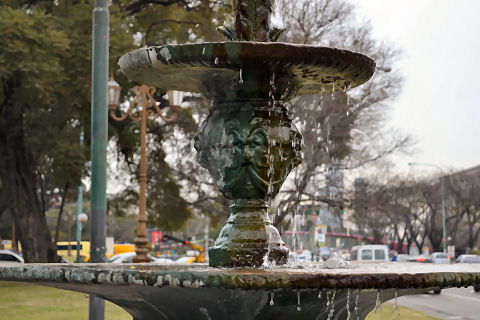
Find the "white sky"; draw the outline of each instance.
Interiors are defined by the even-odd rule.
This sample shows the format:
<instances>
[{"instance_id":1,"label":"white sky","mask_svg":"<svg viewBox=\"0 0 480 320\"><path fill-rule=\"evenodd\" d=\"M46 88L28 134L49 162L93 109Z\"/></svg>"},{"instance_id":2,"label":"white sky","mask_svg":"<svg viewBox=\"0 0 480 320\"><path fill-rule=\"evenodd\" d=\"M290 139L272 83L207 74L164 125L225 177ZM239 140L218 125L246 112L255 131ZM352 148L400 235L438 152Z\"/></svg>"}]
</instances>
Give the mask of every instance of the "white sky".
<instances>
[{"instance_id":1,"label":"white sky","mask_svg":"<svg viewBox=\"0 0 480 320\"><path fill-rule=\"evenodd\" d=\"M392 123L406 133L414 135L417 139L419 152L411 157L397 159L400 170L410 170L406 163L413 161L434 163L445 168L467 168L480 164L480 106L477 102L480 86L480 0L406 0L402 1L386 0L351 0L357 7L357 13L362 19L370 20L376 38L396 45L402 52L402 60L393 66L400 69L405 79L402 93L394 103L391 118Z\"/></svg>"}]
</instances>

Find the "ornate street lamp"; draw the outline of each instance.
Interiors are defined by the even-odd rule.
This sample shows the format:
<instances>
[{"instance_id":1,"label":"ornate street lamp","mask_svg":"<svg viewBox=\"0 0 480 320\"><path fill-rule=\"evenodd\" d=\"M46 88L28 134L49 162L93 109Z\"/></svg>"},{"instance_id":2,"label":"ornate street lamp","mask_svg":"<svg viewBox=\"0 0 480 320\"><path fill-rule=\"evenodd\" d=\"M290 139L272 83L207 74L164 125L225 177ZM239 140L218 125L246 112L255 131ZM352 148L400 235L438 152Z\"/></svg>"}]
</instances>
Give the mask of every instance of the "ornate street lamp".
<instances>
[{"instance_id":1,"label":"ornate street lamp","mask_svg":"<svg viewBox=\"0 0 480 320\"><path fill-rule=\"evenodd\" d=\"M119 105L121 88L119 84L114 80L113 75L111 75L109 80L107 84L108 100L108 106L109 110L115 110Z\"/></svg>"},{"instance_id":2,"label":"ornate street lamp","mask_svg":"<svg viewBox=\"0 0 480 320\"><path fill-rule=\"evenodd\" d=\"M138 86L134 87L135 97L130 103L127 111L118 117L115 112L119 105L119 100L120 86L111 77L109 84L108 96L110 117L117 121L122 121L129 117L134 121L141 120L141 147L140 170L139 182L140 186L139 201L139 211L137 232L137 236L135 240L135 248L136 255L133 259L134 263L145 262L149 262L148 253L146 246L148 242L146 222L147 222L146 211L146 189L147 175L146 170L147 166L146 159L146 135L147 119L153 119L158 116L166 122L171 122L176 119L178 111L183 100L183 94L176 91L169 92L170 107L174 113L170 118L163 115L156 101L153 96L156 89L145 85Z\"/></svg>"}]
</instances>

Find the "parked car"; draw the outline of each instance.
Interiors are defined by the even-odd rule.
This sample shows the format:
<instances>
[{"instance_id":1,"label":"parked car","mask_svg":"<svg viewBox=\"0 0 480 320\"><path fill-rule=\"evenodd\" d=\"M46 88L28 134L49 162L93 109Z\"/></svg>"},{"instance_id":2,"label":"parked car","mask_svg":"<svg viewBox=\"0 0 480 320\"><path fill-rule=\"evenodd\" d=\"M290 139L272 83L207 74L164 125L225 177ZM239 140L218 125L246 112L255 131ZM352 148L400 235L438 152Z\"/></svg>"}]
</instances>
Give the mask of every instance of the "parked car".
<instances>
[{"instance_id":1,"label":"parked car","mask_svg":"<svg viewBox=\"0 0 480 320\"><path fill-rule=\"evenodd\" d=\"M191 257L185 256L183 257L182 257L176 260L174 263L185 264L189 264L195 262L195 257Z\"/></svg>"},{"instance_id":2,"label":"parked car","mask_svg":"<svg viewBox=\"0 0 480 320\"><path fill-rule=\"evenodd\" d=\"M312 262L312 252L309 250L304 250L300 253L299 253L297 257L299 262Z\"/></svg>"},{"instance_id":3,"label":"parked car","mask_svg":"<svg viewBox=\"0 0 480 320\"><path fill-rule=\"evenodd\" d=\"M388 247L385 245L361 245L352 247L351 254L351 261L389 261L388 251Z\"/></svg>"},{"instance_id":4,"label":"parked car","mask_svg":"<svg viewBox=\"0 0 480 320\"><path fill-rule=\"evenodd\" d=\"M410 256L406 254L396 254L392 259L392 261L403 262L409 261L408 260Z\"/></svg>"},{"instance_id":5,"label":"parked car","mask_svg":"<svg viewBox=\"0 0 480 320\"><path fill-rule=\"evenodd\" d=\"M480 263L480 256L469 254L464 254L457 257L456 262L459 263Z\"/></svg>"},{"instance_id":6,"label":"parked car","mask_svg":"<svg viewBox=\"0 0 480 320\"><path fill-rule=\"evenodd\" d=\"M24 263L24 259L18 254L9 250L0 250L0 264L11 264Z\"/></svg>"},{"instance_id":7,"label":"parked car","mask_svg":"<svg viewBox=\"0 0 480 320\"><path fill-rule=\"evenodd\" d=\"M125 252L127 253L122 253L112 256L107 262L115 264L126 263L133 263L133 257L137 254L134 252ZM150 262L154 263L158 262L159 263L168 263L171 261L166 259L157 260L154 256L150 255L148 255Z\"/></svg>"},{"instance_id":8,"label":"parked car","mask_svg":"<svg viewBox=\"0 0 480 320\"><path fill-rule=\"evenodd\" d=\"M433 262L431 258L431 257L423 255L418 255L416 256L410 256L407 261L410 262L416 262L427 263L431 263Z\"/></svg>"},{"instance_id":9,"label":"parked car","mask_svg":"<svg viewBox=\"0 0 480 320\"><path fill-rule=\"evenodd\" d=\"M446 253L442 252L435 252L431 254L431 259L433 263L438 264L450 264L450 259Z\"/></svg>"},{"instance_id":10,"label":"parked car","mask_svg":"<svg viewBox=\"0 0 480 320\"><path fill-rule=\"evenodd\" d=\"M480 256L469 254L465 254L459 256L456 261L458 263L480 263ZM474 288L474 292L480 292L480 285L475 285Z\"/></svg>"}]
</instances>

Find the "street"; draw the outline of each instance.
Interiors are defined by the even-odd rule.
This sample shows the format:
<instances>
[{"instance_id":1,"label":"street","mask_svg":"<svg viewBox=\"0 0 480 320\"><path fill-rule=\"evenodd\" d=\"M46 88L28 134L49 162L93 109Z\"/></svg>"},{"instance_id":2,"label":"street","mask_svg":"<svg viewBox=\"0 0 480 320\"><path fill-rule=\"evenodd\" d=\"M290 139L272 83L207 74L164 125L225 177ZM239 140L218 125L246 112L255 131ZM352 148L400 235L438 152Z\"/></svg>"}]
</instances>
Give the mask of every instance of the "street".
<instances>
[{"instance_id":1,"label":"street","mask_svg":"<svg viewBox=\"0 0 480 320\"><path fill-rule=\"evenodd\" d=\"M472 286L467 288L457 288L445 289L438 295L432 293L398 297L398 304L442 319L476 320L480 319L480 293L474 293Z\"/></svg>"}]
</instances>

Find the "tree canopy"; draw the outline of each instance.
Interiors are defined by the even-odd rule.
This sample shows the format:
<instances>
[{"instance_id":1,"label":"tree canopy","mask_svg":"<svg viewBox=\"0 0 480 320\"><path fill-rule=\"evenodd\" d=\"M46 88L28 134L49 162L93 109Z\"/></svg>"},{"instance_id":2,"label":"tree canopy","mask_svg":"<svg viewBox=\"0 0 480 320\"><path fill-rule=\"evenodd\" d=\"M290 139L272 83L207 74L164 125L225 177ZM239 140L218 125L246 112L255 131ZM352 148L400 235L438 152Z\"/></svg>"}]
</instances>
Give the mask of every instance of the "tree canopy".
<instances>
[{"instance_id":1,"label":"tree canopy","mask_svg":"<svg viewBox=\"0 0 480 320\"><path fill-rule=\"evenodd\" d=\"M0 43L0 214L8 210L16 222L26 261L33 262L57 261L56 250L45 220L45 214L53 200L72 201L76 188L89 174L91 88L91 25L93 0L6 0L0 6L0 37L5 40ZM225 218L227 203L217 190L207 172L196 164L191 141L199 123L207 117L209 101L198 95L189 95L175 123L155 121L148 126L148 201L149 225L171 231L181 228L192 215L209 215L213 224ZM401 81L396 72L378 74L369 84L349 94L349 104L341 91L335 101L328 95L300 99L294 102L295 120L304 132L307 141L305 165L299 169L297 191L284 190L285 214L291 213L300 194L309 195L306 187L312 175L325 163L340 160L353 166L388 153L390 148L366 148L380 123L387 104L398 92ZM110 71L122 87L122 103L127 104L131 101L133 83L125 78L118 69L117 62L120 56L145 44L152 45L225 40L215 27L225 24L232 25L231 2L218 0L114 0L110 8ZM337 46L362 52L372 56L382 65L388 65L395 59L396 51L371 39L369 27L344 24L344 20L353 15L352 8L344 0L318 0L309 2L278 1L280 14L287 29L283 36L283 41ZM111 156L116 156L118 183L127 180L126 187L109 198L109 210L115 215L125 215L136 206L138 196L136 186L138 176L139 124L130 120L119 122L109 120L109 132ZM165 112L164 90L157 90L156 98ZM82 128L85 133L85 144L81 147L78 141ZM62 222L60 209L58 222ZM391 141L386 145L395 147ZM282 219L275 219L279 225Z\"/></svg>"}]
</instances>

